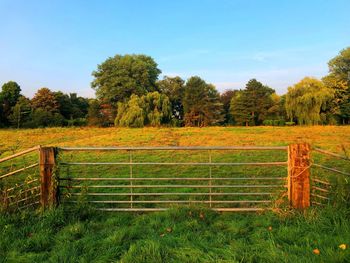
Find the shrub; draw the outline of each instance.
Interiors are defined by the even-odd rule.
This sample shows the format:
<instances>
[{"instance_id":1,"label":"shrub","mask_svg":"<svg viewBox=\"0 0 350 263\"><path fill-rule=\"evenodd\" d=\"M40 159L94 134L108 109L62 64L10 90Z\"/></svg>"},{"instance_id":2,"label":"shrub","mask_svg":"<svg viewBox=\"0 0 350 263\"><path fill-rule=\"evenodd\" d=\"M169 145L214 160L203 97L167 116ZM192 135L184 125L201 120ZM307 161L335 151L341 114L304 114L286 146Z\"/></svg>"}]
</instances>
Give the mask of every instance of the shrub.
<instances>
[{"instance_id":1,"label":"shrub","mask_svg":"<svg viewBox=\"0 0 350 263\"><path fill-rule=\"evenodd\" d=\"M288 126L294 126L295 124L295 122L285 122L285 125Z\"/></svg>"}]
</instances>

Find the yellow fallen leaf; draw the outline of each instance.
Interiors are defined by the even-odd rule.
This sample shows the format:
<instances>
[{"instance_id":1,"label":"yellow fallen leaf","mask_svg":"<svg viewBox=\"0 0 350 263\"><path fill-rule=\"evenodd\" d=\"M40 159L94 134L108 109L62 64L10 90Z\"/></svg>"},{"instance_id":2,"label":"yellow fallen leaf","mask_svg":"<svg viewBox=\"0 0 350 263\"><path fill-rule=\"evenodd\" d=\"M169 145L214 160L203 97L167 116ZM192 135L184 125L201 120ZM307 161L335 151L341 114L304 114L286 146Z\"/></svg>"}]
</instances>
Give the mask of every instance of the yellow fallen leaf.
<instances>
[{"instance_id":1,"label":"yellow fallen leaf","mask_svg":"<svg viewBox=\"0 0 350 263\"><path fill-rule=\"evenodd\" d=\"M270 231L272 231L272 226L269 226L268 229Z\"/></svg>"},{"instance_id":2,"label":"yellow fallen leaf","mask_svg":"<svg viewBox=\"0 0 350 263\"><path fill-rule=\"evenodd\" d=\"M321 254L320 253L320 250L316 248L316 249L313 250L313 253L317 255Z\"/></svg>"},{"instance_id":3,"label":"yellow fallen leaf","mask_svg":"<svg viewBox=\"0 0 350 263\"><path fill-rule=\"evenodd\" d=\"M339 248L343 250L344 250L348 247L347 246L346 244L343 244L339 245Z\"/></svg>"}]
</instances>

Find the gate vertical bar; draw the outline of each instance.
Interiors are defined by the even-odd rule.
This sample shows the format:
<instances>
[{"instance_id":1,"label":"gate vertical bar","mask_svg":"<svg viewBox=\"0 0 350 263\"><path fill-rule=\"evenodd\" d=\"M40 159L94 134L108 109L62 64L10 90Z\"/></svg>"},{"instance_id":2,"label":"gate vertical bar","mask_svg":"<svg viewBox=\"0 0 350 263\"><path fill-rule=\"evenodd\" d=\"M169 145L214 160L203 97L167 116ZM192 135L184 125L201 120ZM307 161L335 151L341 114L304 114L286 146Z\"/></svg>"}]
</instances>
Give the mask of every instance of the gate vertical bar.
<instances>
[{"instance_id":1,"label":"gate vertical bar","mask_svg":"<svg viewBox=\"0 0 350 263\"><path fill-rule=\"evenodd\" d=\"M213 166L209 165L209 179L210 177L209 184L209 205L211 209L212 206L212 186L211 188L212 184L212 167ZM212 154L210 149L209 151L209 162L211 165L212 161Z\"/></svg>"},{"instance_id":2,"label":"gate vertical bar","mask_svg":"<svg viewBox=\"0 0 350 263\"><path fill-rule=\"evenodd\" d=\"M130 169L129 167L130 173L130 195L131 193L130 198L130 208L133 208L133 170L132 161L133 163L132 156L132 150L129 150L129 157Z\"/></svg>"},{"instance_id":3,"label":"gate vertical bar","mask_svg":"<svg viewBox=\"0 0 350 263\"><path fill-rule=\"evenodd\" d=\"M299 144L293 144L289 145L288 150L288 195L289 201L292 207L304 209L310 206L310 150L311 148L309 144L305 143L301 143Z\"/></svg>"}]
</instances>

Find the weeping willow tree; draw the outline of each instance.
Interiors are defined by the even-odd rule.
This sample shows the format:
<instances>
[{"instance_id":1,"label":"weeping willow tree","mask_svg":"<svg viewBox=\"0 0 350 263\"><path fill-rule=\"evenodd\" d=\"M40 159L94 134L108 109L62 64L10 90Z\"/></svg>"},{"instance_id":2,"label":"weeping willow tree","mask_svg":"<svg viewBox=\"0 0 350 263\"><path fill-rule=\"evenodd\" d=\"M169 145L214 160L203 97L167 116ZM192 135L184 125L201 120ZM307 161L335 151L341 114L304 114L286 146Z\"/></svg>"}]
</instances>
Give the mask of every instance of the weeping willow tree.
<instances>
[{"instance_id":1,"label":"weeping willow tree","mask_svg":"<svg viewBox=\"0 0 350 263\"><path fill-rule=\"evenodd\" d=\"M288 92L286 96L286 102L285 106L288 117L292 120L296 118L299 124L315 125L320 123L321 119L320 114L321 110L325 108L327 102L333 98L333 91L325 86L322 82L314 78L306 77L298 83L293 86L288 88Z\"/></svg>"},{"instance_id":2,"label":"weeping willow tree","mask_svg":"<svg viewBox=\"0 0 350 263\"><path fill-rule=\"evenodd\" d=\"M144 125L144 112L141 106L141 101L140 97L136 95L132 95L128 101L124 103L119 102L118 104L117 115L115 121L115 125L117 126L128 127L143 127Z\"/></svg>"},{"instance_id":3,"label":"weeping willow tree","mask_svg":"<svg viewBox=\"0 0 350 263\"><path fill-rule=\"evenodd\" d=\"M165 95L157 92L152 92L140 97L136 95L132 95L128 101L124 103L118 103L118 112L115 121L115 126L134 127L142 127L146 125L155 127L168 122L171 116L171 106L169 98Z\"/></svg>"}]
</instances>

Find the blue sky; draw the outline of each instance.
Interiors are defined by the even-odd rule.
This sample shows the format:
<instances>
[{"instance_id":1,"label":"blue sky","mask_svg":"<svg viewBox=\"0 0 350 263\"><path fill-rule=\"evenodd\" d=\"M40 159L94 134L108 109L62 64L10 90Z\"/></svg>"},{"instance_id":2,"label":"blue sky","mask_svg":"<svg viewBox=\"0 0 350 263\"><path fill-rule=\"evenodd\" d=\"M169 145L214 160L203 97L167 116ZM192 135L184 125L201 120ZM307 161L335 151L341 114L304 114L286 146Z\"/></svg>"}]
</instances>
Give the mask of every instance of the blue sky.
<instances>
[{"instance_id":1,"label":"blue sky","mask_svg":"<svg viewBox=\"0 0 350 263\"><path fill-rule=\"evenodd\" d=\"M286 92L287 87L295 83L305 76L322 77L328 72L327 62L342 49L350 45L350 1L320 0L288 1L284 0L268 1L233 0L169 1L136 0L114 1L36 1L0 0L0 85L10 80L17 81L21 86L23 94L31 97L39 87L47 87L56 91L75 92L83 96L94 97L94 91L90 86L92 71L107 58L116 54L141 53L152 56L158 64L164 75L178 75L184 78L194 75L199 75L207 81L216 85L219 91L243 88L248 79L255 78L273 88L280 94Z\"/></svg>"}]
</instances>

